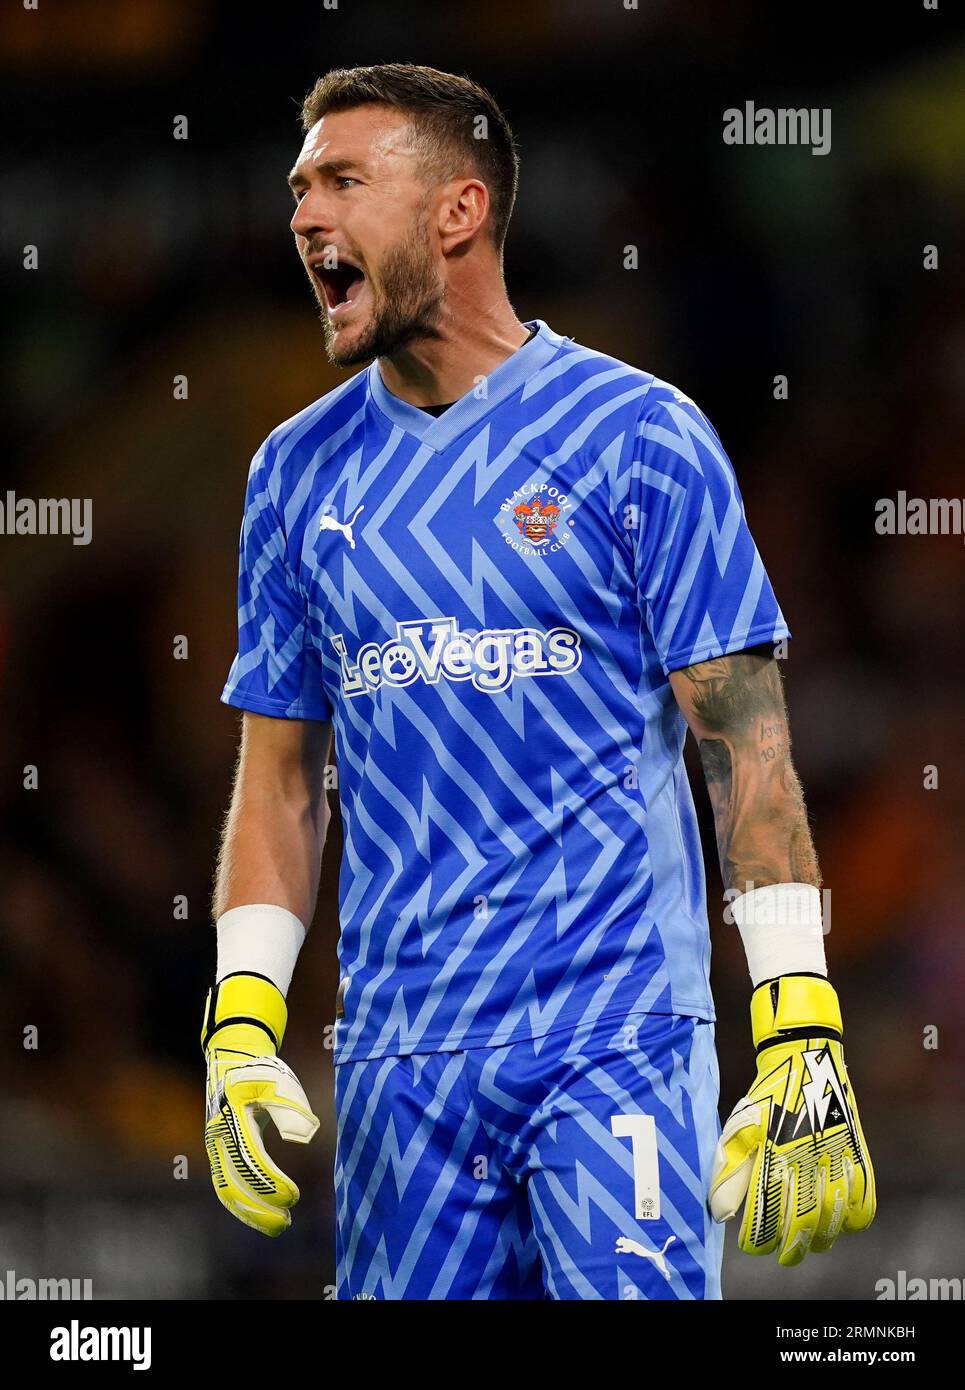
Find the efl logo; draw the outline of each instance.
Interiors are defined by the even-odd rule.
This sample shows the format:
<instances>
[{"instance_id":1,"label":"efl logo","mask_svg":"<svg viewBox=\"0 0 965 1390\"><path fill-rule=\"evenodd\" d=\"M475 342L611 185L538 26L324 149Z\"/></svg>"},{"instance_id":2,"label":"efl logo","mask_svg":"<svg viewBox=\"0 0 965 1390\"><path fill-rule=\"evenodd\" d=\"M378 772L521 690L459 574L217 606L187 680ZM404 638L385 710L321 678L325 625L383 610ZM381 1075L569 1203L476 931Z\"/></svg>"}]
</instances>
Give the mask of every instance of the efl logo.
<instances>
[{"instance_id":1,"label":"efl logo","mask_svg":"<svg viewBox=\"0 0 965 1390\"><path fill-rule=\"evenodd\" d=\"M367 643L360 648L354 661L350 659L342 633L331 639L340 656L343 692L349 697L374 692L383 686L402 688L420 679L431 686L443 678L453 682L470 681L476 690L495 694L509 687L515 677L569 675L579 667L582 657L579 634L562 626L545 631L529 628L483 630L475 634L460 631L453 616L396 622L396 637L384 643Z\"/></svg>"}]
</instances>

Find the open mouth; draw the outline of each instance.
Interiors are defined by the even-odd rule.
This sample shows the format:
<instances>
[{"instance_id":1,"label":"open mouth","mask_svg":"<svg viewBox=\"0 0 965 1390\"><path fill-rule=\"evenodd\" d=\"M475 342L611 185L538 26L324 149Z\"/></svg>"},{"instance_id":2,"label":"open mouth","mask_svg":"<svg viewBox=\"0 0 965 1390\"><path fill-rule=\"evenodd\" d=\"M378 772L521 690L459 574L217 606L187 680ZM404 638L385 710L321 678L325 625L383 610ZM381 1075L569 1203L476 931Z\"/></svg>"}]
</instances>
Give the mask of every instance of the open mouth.
<instances>
[{"instance_id":1,"label":"open mouth","mask_svg":"<svg viewBox=\"0 0 965 1390\"><path fill-rule=\"evenodd\" d=\"M343 312L355 302L365 282L365 276L361 269L343 260L336 268L329 268L318 264L311 269L323 288L327 308L330 314Z\"/></svg>"}]
</instances>

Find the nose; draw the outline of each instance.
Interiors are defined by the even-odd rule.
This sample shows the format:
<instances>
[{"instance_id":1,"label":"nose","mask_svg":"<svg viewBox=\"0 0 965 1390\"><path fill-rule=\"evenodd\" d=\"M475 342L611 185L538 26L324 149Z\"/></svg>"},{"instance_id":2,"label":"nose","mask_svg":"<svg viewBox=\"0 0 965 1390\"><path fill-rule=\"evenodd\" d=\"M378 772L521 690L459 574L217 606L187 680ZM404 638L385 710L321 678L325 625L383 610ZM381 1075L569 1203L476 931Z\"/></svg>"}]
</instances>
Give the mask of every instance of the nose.
<instances>
[{"instance_id":1,"label":"nose","mask_svg":"<svg viewBox=\"0 0 965 1390\"><path fill-rule=\"evenodd\" d=\"M291 229L296 236L307 237L319 232L329 236L332 230L332 223L323 206L323 193L317 189L309 189L296 205L290 224Z\"/></svg>"}]
</instances>

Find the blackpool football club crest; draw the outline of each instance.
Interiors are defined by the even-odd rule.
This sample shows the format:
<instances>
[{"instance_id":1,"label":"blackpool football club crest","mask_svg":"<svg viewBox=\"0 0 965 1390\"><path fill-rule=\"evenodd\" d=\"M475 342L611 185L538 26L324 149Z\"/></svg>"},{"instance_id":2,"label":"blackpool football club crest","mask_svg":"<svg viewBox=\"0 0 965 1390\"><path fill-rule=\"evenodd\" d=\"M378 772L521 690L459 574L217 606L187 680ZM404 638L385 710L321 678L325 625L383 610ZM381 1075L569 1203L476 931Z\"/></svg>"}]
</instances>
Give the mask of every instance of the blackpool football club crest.
<instances>
[{"instance_id":1,"label":"blackpool football club crest","mask_svg":"<svg viewBox=\"0 0 965 1390\"><path fill-rule=\"evenodd\" d=\"M496 519L506 542L520 554L532 558L540 558L559 550L572 539L568 514L573 508L572 500L560 489L549 482L532 482L521 487L503 501Z\"/></svg>"},{"instance_id":2,"label":"blackpool football club crest","mask_svg":"<svg viewBox=\"0 0 965 1390\"><path fill-rule=\"evenodd\" d=\"M533 544L539 546L547 544L554 532L560 513L560 508L552 502L544 502L538 498L531 503L521 502L513 510L516 524L522 536Z\"/></svg>"}]
</instances>

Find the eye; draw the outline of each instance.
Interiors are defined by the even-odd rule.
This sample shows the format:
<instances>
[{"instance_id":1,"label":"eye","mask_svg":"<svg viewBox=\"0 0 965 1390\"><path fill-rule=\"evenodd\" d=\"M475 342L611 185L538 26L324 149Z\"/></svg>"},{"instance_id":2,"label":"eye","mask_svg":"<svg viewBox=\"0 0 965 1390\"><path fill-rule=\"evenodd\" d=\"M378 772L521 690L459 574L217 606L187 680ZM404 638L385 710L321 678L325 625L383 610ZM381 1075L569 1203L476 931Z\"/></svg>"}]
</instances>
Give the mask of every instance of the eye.
<instances>
[{"instance_id":1,"label":"eye","mask_svg":"<svg viewBox=\"0 0 965 1390\"><path fill-rule=\"evenodd\" d=\"M336 176L335 182L338 187L343 188L349 185L353 185L358 182L354 178L346 176Z\"/></svg>"}]
</instances>

